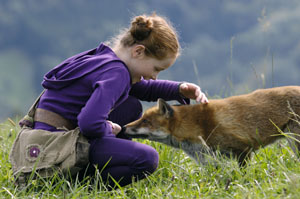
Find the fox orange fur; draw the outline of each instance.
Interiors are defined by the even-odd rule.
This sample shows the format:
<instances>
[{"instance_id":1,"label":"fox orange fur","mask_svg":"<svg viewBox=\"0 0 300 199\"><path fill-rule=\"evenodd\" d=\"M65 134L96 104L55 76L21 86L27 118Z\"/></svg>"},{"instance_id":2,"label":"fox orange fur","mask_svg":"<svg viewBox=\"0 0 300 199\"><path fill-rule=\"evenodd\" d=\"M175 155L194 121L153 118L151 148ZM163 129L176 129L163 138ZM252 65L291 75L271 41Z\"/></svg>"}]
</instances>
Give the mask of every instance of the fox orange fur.
<instances>
[{"instance_id":1,"label":"fox orange fur","mask_svg":"<svg viewBox=\"0 0 300 199\"><path fill-rule=\"evenodd\" d=\"M237 158L240 165L244 165L252 151L256 150L261 146L265 146L272 143L280 137L287 137L294 151L299 155L300 145L300 124L298 121L300 113L300 86L288 86L266 89L260 89L248 94L220 99L210 100L209 104L200 104L176 106L171 106L161 99L158 100L158 105L147 110L140 119L131 123L126 126L126 133L129 137L138 138L143 138L167 144L176 148L180 148L193 157L202 163L206 163L203 153L205 152L212 153L217 150L224 154L228 155L232 154ZM288 136L284 136L281 132L292 132Z\"/></svg>"}]
</instances>

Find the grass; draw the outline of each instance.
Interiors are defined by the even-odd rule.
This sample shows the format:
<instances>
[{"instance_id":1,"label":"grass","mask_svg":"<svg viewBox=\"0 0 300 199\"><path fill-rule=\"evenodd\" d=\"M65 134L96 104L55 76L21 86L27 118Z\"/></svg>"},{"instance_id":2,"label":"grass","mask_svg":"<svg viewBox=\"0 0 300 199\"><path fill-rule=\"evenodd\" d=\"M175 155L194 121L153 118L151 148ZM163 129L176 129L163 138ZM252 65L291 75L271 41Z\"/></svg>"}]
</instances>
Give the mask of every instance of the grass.
<instances>
[{"instance_id":1,"label":"grass","mask_svg":"<svg viewBox=\"0 0 300 199\"><path fill-rule=\"evenodd\" d=\"M241 198L299 198L300 194L300 165L299 161L293 153L286 140L281 140L265 148L258 150L252 157L247 167L243 169L239 168L236 161L231 159L220 158L220 166L217 168L211 165L203 166L198 165L180 150L176 150L161 144L143 140L138 141L153 146L160 153L160 162L158 170L152 175L143 180L113 191L108 191L102 186L98 187L88 181L82 183L69 181L58 177L54 179L44 180L35 180L31 181L31 185L24 189L18 189L14 186L13 181L11 166L8 158L11 145L20 127L15 126L16 121L10 121L8 120L0 125L0 140L1 144L0 157L0 198L90 198L126 198L130 199L151 198Z\"/></svg>"}]
</instances>

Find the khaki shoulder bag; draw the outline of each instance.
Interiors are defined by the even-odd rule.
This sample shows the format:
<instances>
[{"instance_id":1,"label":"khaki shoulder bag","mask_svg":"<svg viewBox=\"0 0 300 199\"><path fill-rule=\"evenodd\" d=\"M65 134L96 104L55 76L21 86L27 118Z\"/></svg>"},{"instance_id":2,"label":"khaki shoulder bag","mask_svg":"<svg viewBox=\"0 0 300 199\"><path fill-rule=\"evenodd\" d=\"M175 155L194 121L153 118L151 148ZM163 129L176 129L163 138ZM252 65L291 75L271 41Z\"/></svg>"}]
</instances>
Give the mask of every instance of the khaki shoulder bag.
<instances>
[{"instance_id":1,"label":"khaki shoulder bag","mask_svg":"<svg viewBox=\"0 0 300 199\"><path fill-rule=\"evenodd\" d=\"M42 92L30 109L28 113L20 122L21 129L14 142L10 154L10 161L12 165L13 174L17 184L25 184L30 176L50 177L57 173L64 175L75 175L80 170L88 165L89 161L89 147L90 145L87 139L83 136L78 127L72 128L72 124L59 115L55 113L42 109L37 109L36 107L41 95L44 93ZM57 127L60 131L54 132L38 129L32 129L33 123L35 121L40 121L51 125Z\"/></svg>"}]
</instances>

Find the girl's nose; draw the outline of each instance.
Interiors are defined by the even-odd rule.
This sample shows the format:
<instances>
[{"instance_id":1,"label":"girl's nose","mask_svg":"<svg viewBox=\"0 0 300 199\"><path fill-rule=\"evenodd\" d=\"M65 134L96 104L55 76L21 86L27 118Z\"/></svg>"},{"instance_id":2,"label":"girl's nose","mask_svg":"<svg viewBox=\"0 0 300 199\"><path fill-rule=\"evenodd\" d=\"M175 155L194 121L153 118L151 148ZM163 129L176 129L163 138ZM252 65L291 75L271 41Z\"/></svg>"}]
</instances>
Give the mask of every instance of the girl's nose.
<instances>
[{"instance_id":1,"label":"girl's nose","mask_svg":"<svg viewBox=\"0 0 300 199\"><path fill-rule=\"evenodd\" d=\"M157 75L153 75L151 78L151 79L156 80L157 79Z\"/></svg>"},{"instance_id":2,"label":"girl's nose","mask_svg":"<svg viewBox=\"0 0 300 199\"><path fill-rule=\"evenodd\" d=\"M156 80L159 73L160 72L154 72L152 75L152 79L155 80Z\"/></svg>"}]
</instances>

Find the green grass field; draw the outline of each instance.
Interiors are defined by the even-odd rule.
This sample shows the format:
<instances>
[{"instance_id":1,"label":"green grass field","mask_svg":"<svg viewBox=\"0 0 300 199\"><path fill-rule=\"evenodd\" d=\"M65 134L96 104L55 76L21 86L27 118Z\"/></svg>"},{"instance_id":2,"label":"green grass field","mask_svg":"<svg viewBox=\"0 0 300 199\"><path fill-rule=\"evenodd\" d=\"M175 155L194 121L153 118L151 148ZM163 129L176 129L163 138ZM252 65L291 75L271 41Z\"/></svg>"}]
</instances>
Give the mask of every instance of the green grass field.
<instances>
[{"instance_id":1,"label":"green grass field","mask_svg":"<svg viewBox=\"0 0 300 199\"><path fill-rule=\"evenodd\" d=\"M23 189L18 189L14 186L11 167L8 156L13 141L19 129L13 124L17 121L7 121L0 124L0 140L1 144L0 157L0 198L7 198L92 198L128 198L132 199L149 198L185 198L189 199L198 198L283 198L300 198L300 163L288 145L286 140L282 140L258 151L252 156L251 160L246 168L240 169L234 159L219 158L219 168L209 165L204 166L198 165L180 150L176 150L161 144L143 140L137 140L155 147L160 155L160 162L158 170L152 175L143 180L113 191L107 191L103 185L99 187L88 181L83 183L73 182L63 179L35 180L31 181L31 185Z\"/></svg>"}]
</instances>

